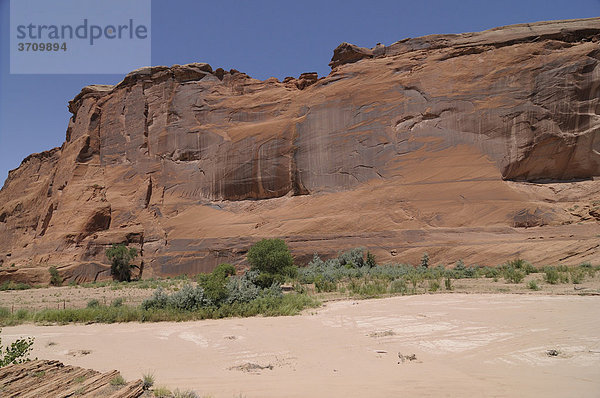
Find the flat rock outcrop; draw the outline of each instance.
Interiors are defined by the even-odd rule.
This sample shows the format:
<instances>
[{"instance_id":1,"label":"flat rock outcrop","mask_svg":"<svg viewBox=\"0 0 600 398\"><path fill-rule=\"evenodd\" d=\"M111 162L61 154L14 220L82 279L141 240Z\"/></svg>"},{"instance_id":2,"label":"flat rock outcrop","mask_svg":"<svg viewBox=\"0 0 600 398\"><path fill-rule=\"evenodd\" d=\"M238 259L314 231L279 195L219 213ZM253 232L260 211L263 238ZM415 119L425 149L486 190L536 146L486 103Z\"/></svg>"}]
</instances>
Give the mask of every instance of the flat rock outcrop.
<instances>
[{"instance_id":1,"label":"flat rock outcrop","mask_svg":"<svg viewBox=\"0 0 600 398\"><path fill-rule=\"evenodd\" d=\"M13 279L41 283L48 280L47 266L56 265L67 280L90 280L109 277L103 251L112 243L125 243L139 247L145 276L205 272L224 260L242 265L245 252L258 239L277 236L287 240L300 261L317 252L327 255L355 246L364 246L376 253L379 261L414 262L426 251L435 262L448 264L462 258L466 263L496 264L521 255L534 263L599 261L600 168L600 18L507 26L478 33L425 36L367 49L344 43L335 49L328 77L306 72L298 78L256 80L236 70L224 71L202 63L144 68L131 72L116 86L87 86L68 104L72 115L62 147L28 157L10 174L0 194L0 280Z\"/></svg>"},{"instance_id":2,"label":"flat rock outcrop","mask_svg":"<svg viewBox=\"0 0 600 398\"><path fill-rule=\"evenodd\" d=\"M46 397L65 398L75 396L89 398L134 398L141 397L144 392L141 379L120 386L111 385L111 381L120 374L116 371L101 373L96 371L63 364L54 360L36 360L19 364L14 364L0 368L0 391L5 398L33 398Z\"/></svg>"}]
</instances>

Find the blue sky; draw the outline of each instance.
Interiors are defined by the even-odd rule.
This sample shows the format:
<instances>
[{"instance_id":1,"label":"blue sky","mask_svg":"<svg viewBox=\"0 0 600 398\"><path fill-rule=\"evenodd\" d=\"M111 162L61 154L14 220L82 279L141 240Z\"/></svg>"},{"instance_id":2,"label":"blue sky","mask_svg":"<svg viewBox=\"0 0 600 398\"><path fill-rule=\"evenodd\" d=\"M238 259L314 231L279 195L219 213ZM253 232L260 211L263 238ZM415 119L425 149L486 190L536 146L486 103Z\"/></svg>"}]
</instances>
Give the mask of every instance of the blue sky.
<instances>
[{"instance_id":1,"label":"blue sky","mask_svg":"<svg viewBox=\"0 0 600 398\"><path fill-rule=\"evenodd\" d=\"M344 41L371 48L378 42L388 45L404 38L440 33L456 33L482 30L504 25L545 20L580 18L600 16L600 0L576 0L566 1L544 0L496 1L476 0L444 1L440 0L418 1L357 1L351 0L255 1L152 0L152 65L168 65L195 62L208 62L214 67L235 68L256 78L296 76L303 72L317 71L321 77L329 72L328 64L334 48ZM9 0L0 0L0 185L4 181L9 170L17 167L23 158L31 153L44 151L62 144L70 115L66 104L87 84L116 84L124 75L9 75Z\"/></svg>"}]
</instances>

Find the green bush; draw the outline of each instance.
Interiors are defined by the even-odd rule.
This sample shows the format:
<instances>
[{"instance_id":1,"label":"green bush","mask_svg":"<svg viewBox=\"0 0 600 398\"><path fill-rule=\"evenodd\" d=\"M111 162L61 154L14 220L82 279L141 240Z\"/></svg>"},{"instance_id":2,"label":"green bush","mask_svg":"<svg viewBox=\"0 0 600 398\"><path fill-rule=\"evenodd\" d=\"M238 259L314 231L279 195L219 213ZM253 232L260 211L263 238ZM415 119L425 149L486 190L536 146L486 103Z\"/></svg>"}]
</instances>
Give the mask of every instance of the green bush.
<instances>
[{"instance_id":1,"label":"green bush","mask_svg":"<svg viewBox=\"0 0 600 398\"><path fill-rule=\"evenodd\" d=\"M546 268L545 271L545 281L550 284L555 284L559 283L560 276L558 270L554 268Z\"/></svg>"},{"instance_id":2,"label":"green bush","mask_svg":"<svg viewBox=\"0 0 600 398\"><path fill-rule=\"evenodd\" d=\"M122 244L113 244L112 247L106 250L106 256L111 263L111 274L120 281L131 281L131 271L134 266L129 263L137 256L137 250L134 248L129 248Z\"/></svg>"},{"instance_id":3,"label":"green bush","mask_svg":"<svg viewBox=\"0 0 600 398\"><path fill-rule=\"evenodd\" d=\"M215 305L219 305L228 298L227 282L230 276L235 275L235 267L229 264L220 264L209 274L200 274L197 279L199 284L204 291L204 299L210 304Z\"/></svg>"},{"instance_id":4,"label":"green bush","mask_svg":"<svg viewBox=\"0 0 600 398\"><path fill-rule=\"evenodd\" d=\"M50 280L50 284L54 286L61 286L63 281L63 279L60 275L56 267L55 266L51 266L50 268L49 266Z\"/></svg>"}]
</instances>

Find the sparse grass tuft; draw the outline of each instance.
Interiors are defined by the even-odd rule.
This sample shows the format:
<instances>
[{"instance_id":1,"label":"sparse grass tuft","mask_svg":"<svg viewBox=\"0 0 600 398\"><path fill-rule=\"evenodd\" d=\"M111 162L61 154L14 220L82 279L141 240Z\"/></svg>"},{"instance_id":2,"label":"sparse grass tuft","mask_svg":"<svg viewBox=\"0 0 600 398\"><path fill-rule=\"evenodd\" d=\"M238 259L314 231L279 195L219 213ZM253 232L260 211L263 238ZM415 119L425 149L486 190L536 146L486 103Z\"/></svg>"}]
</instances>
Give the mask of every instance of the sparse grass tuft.
<instances>
[{"instance_id":1,"label":"sparse grass tuft","mask_svg":"<svg viewBox=\"0 0 600 398\"><path fill-rule=\"evenodd\" d=\"M148 390L149 389L154 385L155 379L154 375L152 373L148 372L149 373L144 373L142 377L143 387L144 390Z\"/></svg>"},{"instance_id":2,"label":"sparse grass tuft","mask_svg":"<svg viewBox=\"0 0 600 398\"><path fill-rule=\"evenodd\" d=\"M110 385L113 386L122 386L126 384L126 382L124 378L119 374L120 375L117 375L110 380Z\"/></svg>"},{"instance_id":3,"label":"sparse grass tuft","mask_svg":"<svg viewBox=\"0 0 600 398\"><path fill-rule=\"evenodd\" d=\"M167 388L163 386L161 386L154 389L153 392L154 397L159 398L171 398L172 396L172 392Z\"/></svg>"},{"instance_id":4,"label":"sparse grass tuft","mask_svg":"<svg viewBox=\"0 0 600 398\"><path fill-rule=\"evenodd\" d=\"M184 390L182 391L178 389L176 389L173 393L173 398L199 398L199 397L196 392L195 392L191 390Z\"/></svg>"}]
</instances>

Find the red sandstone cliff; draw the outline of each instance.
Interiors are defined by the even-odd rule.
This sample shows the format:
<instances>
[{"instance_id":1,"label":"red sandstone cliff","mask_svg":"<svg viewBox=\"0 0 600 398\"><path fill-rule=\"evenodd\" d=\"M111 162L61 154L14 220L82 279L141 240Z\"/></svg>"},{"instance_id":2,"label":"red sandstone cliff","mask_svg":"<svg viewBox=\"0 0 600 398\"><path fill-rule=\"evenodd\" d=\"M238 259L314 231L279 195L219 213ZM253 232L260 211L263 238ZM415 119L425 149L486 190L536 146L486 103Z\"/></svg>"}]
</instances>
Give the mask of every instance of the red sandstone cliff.
<instances>
[{"instance_id":1,"label":"red sandstone cliff","mask_svg":"<svg viewBox=\"0 0 600 398\"><path fill-rule=\"evenodd\" d=\"M367 49L345 43L335 49L329 76L319 78L310 72L297 78L257 80L237 71L214 70L207 64L144 68L130 73L116 86L87 86L68 104L72 115L62 147L28 157L10 175L0 193L0 279L46 281L48 265L57 265L65 277L88 281L106 275L104 249L111 243L126 242L141 249L145 276L203 272L224 261L239 263L252 241L273 236L285 238L300 259L317 251L327 255L354 246L364 246L375 252L380 261L413 262L427 250L434 263L462 260L493 265L518 255L535 263L600 261L600 182L593 177L600 176L600 18L507 26L479 33L425 36Z\"/></svg>"}]
</instances>

